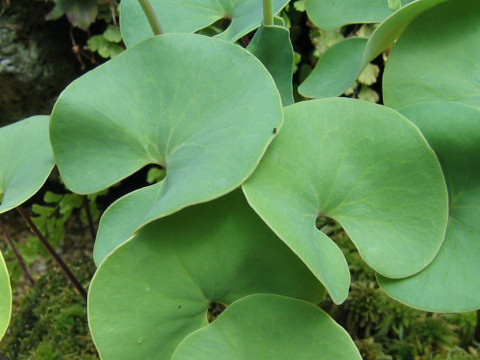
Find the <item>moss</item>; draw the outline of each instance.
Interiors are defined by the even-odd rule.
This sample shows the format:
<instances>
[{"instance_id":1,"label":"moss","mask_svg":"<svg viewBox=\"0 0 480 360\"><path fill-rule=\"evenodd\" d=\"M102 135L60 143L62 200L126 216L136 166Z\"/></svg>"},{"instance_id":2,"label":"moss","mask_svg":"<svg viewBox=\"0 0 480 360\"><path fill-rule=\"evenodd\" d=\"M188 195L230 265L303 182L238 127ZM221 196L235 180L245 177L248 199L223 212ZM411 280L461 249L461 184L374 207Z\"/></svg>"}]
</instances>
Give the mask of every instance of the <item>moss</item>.
<instances>
[{"instance_id":1,"label":"moss","mask_svg":"<svg viewBox=\"0 0 480 360\"><path fill-rule=\"evenodd\" d=\"M355 247L346 234L335 222L328 219L321 219L317 227L333 239L340 247L348 262L352 277L352 282L348 298L342 305L335 305L328 296L321 306L351 335L360 351L364 360L381 360L385 359L404 360L480 360L479 344L474 342L474 335L476 323L476 313L458 314L431 314L408 307L388 297L379 287L376 281L375 272L363 261Z\"/></svg>"},{"instance_id":2,"label":"moss","mask_svg":"<svg viewBox=\"0 0 480 360\"><path fill-rule=\"evenodd\" d=\"M11 360L21 359L32 360L72 360L76 359L89 360L99 359L88 330L86 305L82 298L72 286L60 269L54 267L38 280L35 286L21 301L21 309L14 316L2 350ZM72 270L86 287L94 271L94 266L91 260L78 260L72 265Z\"/></svg>"},{"instance_id":3,"label":"moss","mask_svg":"<svg viewBox=\"0 0 480 360\"><path fill-rule=\"evenodd\" d=\"M355 343L361 355L363 360L391 360L392 358L391 356L384 354L381 344L375 342L373 338L367 338L360 340L355 340Z\"/></svg>"}]
</instances>

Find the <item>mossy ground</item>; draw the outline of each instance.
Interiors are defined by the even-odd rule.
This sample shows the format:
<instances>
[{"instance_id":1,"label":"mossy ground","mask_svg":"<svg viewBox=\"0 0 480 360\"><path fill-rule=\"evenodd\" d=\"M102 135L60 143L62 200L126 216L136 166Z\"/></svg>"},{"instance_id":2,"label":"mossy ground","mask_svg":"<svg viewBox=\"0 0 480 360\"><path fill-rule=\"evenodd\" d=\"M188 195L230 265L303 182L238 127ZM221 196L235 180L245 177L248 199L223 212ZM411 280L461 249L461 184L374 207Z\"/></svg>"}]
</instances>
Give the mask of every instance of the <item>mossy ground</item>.
<instances>
[{"instance_id":1,"label":"mossy ground","mask_svg":"<svg viewBox=\"0 0 480 360\"><path fill-rule=\"evenodd\" d=\"M339 306L335 305L328 297L321 305L333 318L347 330L354 340L364 360L480 360L480 344L473 340L477 321L475 312L460 314L438 314L422 312L403 305L389 298L376 284L374 272L363 262L354 246L338 225L327 219L327 223L319 224L319 228L333 238L343 251L349 264L352 275L351 291L346 302ZM48 262L45 274L38 278L35 287L23 291L6 337L0 345L0 355L5 355L11 360L95 360L99 358L88 331L86 303L57 266ZM91 255L91 240L83 232L77 231L78 236L67 248L77 254L74 259L69 259L73 271L86 289L95 270ZM79 223L79 219L73 219L74 223Z\"/></svg>"},{"instance_id":2,"label":"mossy ground","mask_svg":"<svg viewBox=\"0 0 480 360\"><path fill-rule=\"evenodd\" d=\"M50 268L37 282L35 286L23 298L20 303L20 309L14 316L6 337L2 343L0 351L12 360L20 359L31 360L72 360L76 359L89 360L99 359L93 343L89 335L86 305L83 299L67 279L65 275L58 267ZM72 269L84 286L87 286L94 272L94 263L89 259L80 259L73 262Z\"/></svg>"},{"instance_id":3,"label":"mossy ground","mask_svg":"<svg viewBox=\"0 0 480 360\"><path fill-rule=\"evenodd\" d=\"M347 330L354 340L364 360L480 360L480 344L474 340L475 329L477 321L475 312L459 314L444 314L428 313L410 308L388 297L377 285L374 271L365 264L343 230L330 219L330 223L320 224L320 228L335 240L346 256L352 276L352 283L348 299L340 306L335 305L328 297L321 306L339 323Z\"/></svg>"}]
</instances>

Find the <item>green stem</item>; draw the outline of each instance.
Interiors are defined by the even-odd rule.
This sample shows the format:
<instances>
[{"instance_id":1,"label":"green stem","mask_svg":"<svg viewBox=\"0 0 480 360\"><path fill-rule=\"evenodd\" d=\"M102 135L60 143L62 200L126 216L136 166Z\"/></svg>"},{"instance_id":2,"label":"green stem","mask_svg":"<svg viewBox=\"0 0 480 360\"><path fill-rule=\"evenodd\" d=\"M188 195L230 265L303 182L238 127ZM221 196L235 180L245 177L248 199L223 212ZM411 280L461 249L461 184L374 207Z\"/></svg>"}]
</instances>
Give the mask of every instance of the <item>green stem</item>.
<instances>
[{"instance_id":1,"label":"green stem","mask_svg":"<svg viewBox=\"0 0 480 360\"><path fill-rule=\"evenodd\" d=\"M138 0L146 16L154 34L155 35L159 35L163 34L163 30L158 18L158 17L150 1L148 0Z\"/></svg>"},{"instance_id":2,"label":"green stem","mask_svg":"<svg viewBox=\"0 0 480 360\"><path fill-rule=\"evenodd\" d=\"M274 25L273 10L273 0L263 0L263 11L264 15L263 22L264 25Z\"/></svg>"}]
</instances>

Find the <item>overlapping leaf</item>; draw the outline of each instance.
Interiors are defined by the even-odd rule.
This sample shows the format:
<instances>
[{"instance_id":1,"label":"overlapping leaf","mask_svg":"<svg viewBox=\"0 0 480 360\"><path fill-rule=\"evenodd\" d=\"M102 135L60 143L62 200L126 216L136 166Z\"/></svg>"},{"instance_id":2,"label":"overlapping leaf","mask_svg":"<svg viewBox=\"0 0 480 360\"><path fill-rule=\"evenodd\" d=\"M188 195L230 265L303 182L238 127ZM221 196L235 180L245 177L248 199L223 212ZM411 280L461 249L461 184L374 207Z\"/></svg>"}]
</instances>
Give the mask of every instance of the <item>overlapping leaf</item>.
<instances>
[{"instance_id":1,"label":"overlapping leaf","mask_svg":"<svg viewBox=\"0 0 480 360\"><path fill-rule=\"evenodd\" d=\"M377 27L362 50L361 47L361 40L354 41L349 39L334 46L324 54L325 59L321 58L311 75L303 82L299 88L299 92L306 97L321 98L339 95L346 91L357 78L363 68L388 47L401 35L412 21L420 15L436 6L450 0L423 0L414 2L405 6L391 15ZM340 4L344 2L336 2Z\"/></svg>"},{"instance_id":2,"label":"overlapping leaf","mask_svg":"<svg viewBox=\"0 0 480 360\"><path fill-rule=\"evenodd\" d=\"M252 295L237 301L229 307L210 325L188 336L179 346L173 355L172 360L218 360L223 359L250 360L254 359L283 360L301 359L320 360L330 359L341 360L362 360L360 355L352 340L345 330L337 324L324 312L314 305L298 300L276 295Z\"/></svg>"},{"instance_id":3,"label":"overlapping leaf","mask_svg":"<svg viewBox=\"0 0 480 360\"><path fill-rule=\"evenodd\" d=\"M308 98L319 98L334 97L342 94L352 85L362 69L362 57L368 40L364 38L349 38L334 45L326 51L324 55L319 60L312 72L298 88L299 93Z\"/></svg>"},{"instance_id":4,"label":"overlapping leaf","mask_svg":"<svg viewBox=\"0 0 480 360\"><path fill-rule=\"evenodd\" d=\"M2 254L0 253L0 309L0 341L5 333L7 328L10 321L12 301L12 295L9 276Z\"/></svg>"},{"instance_id":5,"label":"overlapping leaf","mask_svg":"<svg viewBox=\"0 0 480 360\"><path fill-rule=\"evenodd\" d=\"M211 303L221 303L227 305L244 296L257 293L274 293L316 302L321 299L323 288L305 266L271 231L249 207L240 190L216 200L187 208L168 217L160 219L144 227L134 237L111 253L97 270L89 290L89 322L94 341L103 359L169 359L176 347L185 336L207 324L207 311Z\"/></svg>"},{"instance_id":6,"label":"overlapping leaf","mask_svg":"<svg viewBox=\"0 0 480 360\"><path fill-rule=\"evenodd\" d=\"M260 26L263 18L263 12L262 1L253 0L152 0L152 4L157 14L165 33L176 32L192 33L208 26L223 18L232 21L227 29L217 36L224 40L233 42ZM127 46L131 46L153 35L152 31L140 5L137 0L122 0L121 5L121 14L120 23L122 35ZM274 12L278 12L287 4L289 0L273 0Z\"/></svg>"},{"instance_id":7,"label":"overlapping leaf","mask_svg":"<svg viewBox=\"0 0 480 360\"><path fill-rule=\"evenodd\" d=\"M0 130L0 214L20 205L36 193L46 180L54 165L54 161L49 139L48 132L49 116L34 116L1 128Z\"/></svg>"},{"instance_id":8,"label":"overlapping leaf","mask_svg":"<svg viewBox=\"0 0 480 360\"><path fill-rule=\"evenodd\" d=\"M10 125L0 128L0 214L20 205L36 193L46 180L54 165L53 156L49 141L48 132L49 116L34 116ZM1 252L0 255L0 340L3 336L10 321L12 296L8 272Z\"/></svg>"},{"instance_id":9,"label":"overlapping leaf","mask_svg":"<svg viewBox=\"0 0 480 360\"><path fill-rule=\"evenodd\" d=\"M416 127L393 110L361 101L338 98L303 102L285 108L285 124L256 171L243 186L250 204L276 233L307 265L326 287L335 302L342 302L347 296L349 284L348 268L344 258L337 246L314 226L318 216L326 216L337 220L348 233L366 262L377 271L387 276L397 278L409 276L423 269L434 257L441 245L445 232L447 216L447 193L440 166L433 152Z\"/></svg>"},{"instance_id":10,"label":"overlapping leaf","mask_svg":"<svg viewBox=\"0 0 480 360\"><path fill-rule=\"evenodd\" d=\"M331 30L348 24L361 23L374 23L382 21L393 13L393 10L389 8L387 0L365 0L361 1L355 0L344 0L340 1L328 0L306 0L305 5L306 10L309 17L315 25L324 30Z\"/></svg>"},{"instance_id":11,"label":"overlapping leaf","mask_svg":"<svg viewBox=\"0 0 480 360\"><path fill-rule=\"evenodd\" d=\"M51 124L52 145L60 172L67 186L74 192L91 193L104 189L148 164L157 164L166 168L167 174L163 181L122 198L107 211L102 222L97 243L103 243L102 234L108 233L106 241L120 243L128 238L138 227L151 220L176 211L183 207L220 196L239 186L253 171L274 135L273 128L279 128L283 122L280 96L269 73L255 57L238 46L204 36L187 34L167 34L143 42L73 82L61 95L54 108Z\"/></svg>"},{"instance_id":12,"label":"overlapping leaf","mask_svg":"<svg viewBox=\"0 0 480 360\"><path fill-rule=\"evenodd\" d=\"M455 103L434 103L413 105L399 110L419 127L437 154L447 181L450 202L448 227L444 243L434 261L424 270L412 277L399 280L392 280L379 276L379 283L389 295L410 306L426 310L440 312L454 312L467 311L480 308L480 260L480 183L480 111L474 108Z\"/></svg>"},{"instance_id":13,"label":"overlapping leaf","mask_svg":"<svg viewBox=\"0 0 480 360\"><path fill-rule=\"evenodd\" d=\"M437 6L416 19L397 42L391 53L385 70L384 83L384 101L386 105L395 108L399 108L417 103L453 101L480 108L480 45L478 41L480 34L480 2L473 0L454 0Z\"/></svg>"},{"instance_id":14,"label":"overlapping leaf","mask_svg":"<svg viewBox=\"0 0 480 360\"><path fill-rule=\"evenodd\" d=\"M293 104L293 86L292 82L294 59L294 53L290 38L290 33L288 29L282 26L270 26L262 25L257 31L247 47L247 49L259 59L269 71L274 79L282 98L282 105L287 106Z\"/></svg>"}]
</instances>

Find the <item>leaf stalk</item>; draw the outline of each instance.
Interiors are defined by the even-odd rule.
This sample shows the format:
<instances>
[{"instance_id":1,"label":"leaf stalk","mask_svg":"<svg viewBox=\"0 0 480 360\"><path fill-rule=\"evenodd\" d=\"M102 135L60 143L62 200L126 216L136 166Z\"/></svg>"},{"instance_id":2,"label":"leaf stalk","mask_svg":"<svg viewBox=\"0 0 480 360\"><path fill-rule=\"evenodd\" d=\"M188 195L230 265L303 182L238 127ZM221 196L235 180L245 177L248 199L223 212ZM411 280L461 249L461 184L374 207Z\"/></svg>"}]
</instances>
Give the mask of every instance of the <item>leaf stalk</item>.
<instances>
[{"instance_id":1,"label":"leaf stalk","mask_svg":"<svg viewBox=\"0 0 480 360\"><path fill-rule=\"evenodd\" d=\"M273 8L273 0L263 0L263 15L264 13L263 24L269 26L270 26L274 25Z\"/></svg>"},{"instance_id":2,"label":"leaf stalk","mask_svg":"<svg viewBox=\"0 0 480 360\"><path fill-rule=\"evenodd\" d=\"M91 236L93 241L95 241L96 236L96 232L95 227L90 209L90 206L89 201L87 196L84 196L83 200L89 228Z\"/></svg>"},{"instance_id":3,"label":"leaf stalk","mask_svg":"<svg viewBox=\"0 0 480 360\"><path fill-rule=\"evenodd\" d=\"M158 17L150 1L148 0L138 0L145 14L154 34L155 35L159 35L163 34L163 29L161 25Z\"/></svg>"},{"instance_id":4,"label":"leaf stalk","mask_svg":"<svg viewBox=\"0 0 480 360\"><path fill-rule=\"evenodd\" d=\"M79 281L71 271L67 264L63 260L60 256L50 244L33 222L27 212L23 208L22 206L18 206L17 209L24 219L28 225L32 230L38 238L42 244L55 260L78 291L83 298L87 301L87 294L85 290Z\"/></svg>"},{"instance_id":5,"label":"leaf stalk","mask_svg":"<svg viewBox=\"0 0 480 360\"><path fill-rule=\"evenodd\" d=\"M31 284L33 287L35 284L35 282L30 273L18 249L15 245L11 236L4 222L0 219L0 227L1 227L7 242L12 249L17 260L24 274L27 279Z\"/></svg>"}]
</instances>

